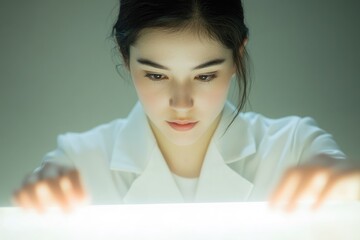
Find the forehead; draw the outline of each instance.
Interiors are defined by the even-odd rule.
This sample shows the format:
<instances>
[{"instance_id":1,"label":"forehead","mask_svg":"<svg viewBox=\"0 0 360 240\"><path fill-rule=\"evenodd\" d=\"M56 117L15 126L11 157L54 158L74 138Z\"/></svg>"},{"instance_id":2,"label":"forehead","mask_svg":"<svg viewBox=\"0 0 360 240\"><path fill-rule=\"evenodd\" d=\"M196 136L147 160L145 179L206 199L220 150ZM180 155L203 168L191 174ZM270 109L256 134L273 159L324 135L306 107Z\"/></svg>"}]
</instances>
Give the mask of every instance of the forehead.
<instances>
[{"instance_id":1,"label":"forehead","mask_svg":"<svg viewBox=\"0 0 360 240\"><path fill-rule=\"evenodd\" d=\"M151 58L160 60L167 60L167 58L184 58L196 60L201 60L222 57L227 58L232 56L232 51L226 48L219 42L207 36L198 34L197 32L187 30L172 32L161 29L145 29L141 31L137 40L130 48L130 56Z\"/></svg>"}]
</instances>

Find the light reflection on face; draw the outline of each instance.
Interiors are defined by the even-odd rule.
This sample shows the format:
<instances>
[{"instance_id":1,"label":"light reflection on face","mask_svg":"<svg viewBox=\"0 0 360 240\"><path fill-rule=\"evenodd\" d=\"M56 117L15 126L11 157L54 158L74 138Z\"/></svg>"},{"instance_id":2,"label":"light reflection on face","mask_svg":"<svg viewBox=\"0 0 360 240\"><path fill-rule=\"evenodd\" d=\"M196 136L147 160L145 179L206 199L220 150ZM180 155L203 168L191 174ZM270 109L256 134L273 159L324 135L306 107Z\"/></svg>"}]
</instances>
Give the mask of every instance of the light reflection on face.
<instances>
[{"instance_id":1,"label":"light reflection on face","mask_svg":"<svg viewBox=\"0 0 360 240\"><path fill-rule=\"evenodd\" d=\"M235 73L235 66L232 57L232 51L224 47L218 42L205 37L201 38L197 34L190 31L174 32L170 33L159 29L147 29L142 31L136 43L130 49L130 71L139 99L143 106L156 137L165 139L177 145L187 145L195 143L199 138L214 131L221 116L220 114L226 101L232 75ZM184 121L197 122L191 129L176 129L168 123L174 121Z\"/></svg>"}]
</instances>

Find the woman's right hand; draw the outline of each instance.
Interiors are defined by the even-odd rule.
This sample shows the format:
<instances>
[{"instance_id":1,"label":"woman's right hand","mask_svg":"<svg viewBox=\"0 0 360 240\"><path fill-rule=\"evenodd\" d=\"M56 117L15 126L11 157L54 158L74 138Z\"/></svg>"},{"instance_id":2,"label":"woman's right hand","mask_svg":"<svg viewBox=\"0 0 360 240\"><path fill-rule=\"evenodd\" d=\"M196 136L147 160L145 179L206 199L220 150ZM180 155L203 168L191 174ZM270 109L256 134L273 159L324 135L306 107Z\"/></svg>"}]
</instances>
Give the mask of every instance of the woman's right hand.
<instances>
[{"instance_id":1,"label":"woman's right hand","mask_svg":"<svg viewBox=\"0 0 360 240\"><path fill-rule=\"evenodd\" d=\"M34 172L24 179L22 186L13 194L15 204L25 209L34 209L41 213L45 212L50 207L59 207L66 212L72 211L77 206L88 203L89 199L87 194L81 182L79 172L75 169L71 169L51 163L45 163L45 164L34 171Z\"/></svg>"}]
</instances>

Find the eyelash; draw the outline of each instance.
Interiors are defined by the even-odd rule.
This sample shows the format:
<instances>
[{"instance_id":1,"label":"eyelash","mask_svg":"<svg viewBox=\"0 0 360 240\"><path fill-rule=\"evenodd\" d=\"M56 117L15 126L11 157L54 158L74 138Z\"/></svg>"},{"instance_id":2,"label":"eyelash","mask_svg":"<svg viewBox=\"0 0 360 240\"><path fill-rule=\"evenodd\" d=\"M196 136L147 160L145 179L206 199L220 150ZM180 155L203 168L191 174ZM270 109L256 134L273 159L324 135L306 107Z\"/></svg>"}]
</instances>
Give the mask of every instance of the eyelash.
<instances>
[{"instance_id":1,"label":"eyelash","mask_svg":"<svg viewBox=\"0 0 360 240\"><path fill-rule=\"evenodd\" d=\"M214 73L210 74L206 74L198 75L196 78L200 80L202 82L209 82L216 78L218 76ZM207 79L205 80L200 79L200 77L206 77ZM211 79L208 79L209 77Z\"/></svg>"},{"instance_id":2,"label":"eyelash","mask_svg":"<svg viewBox=\"0 0 360 240\"><path fill-rule=\"evenodd\" d=\"M214 73L210 73L212 74L205 74L197 75L196 78L202 82L209 82L216 78L218 76ZM160 81L166 79L167 79L167 77L161 74L146 73L145 77L148 78L153 81ZM203 80L202 81L201 77L206 77L207 79ZM208 79L209 77L211 79Z\"/></svg>"},{"instance_id":3,"label":"eyelash","mask_svg":"<svg viewBox=\"0 0 360 240\"><path fill-rule=\"evenodd\" d=\"M156 74L148 73L144 76L146 77L153 81L160 81L165 79L164 76L165 75L160 74ZM154 76L159 76L162 78L157 78Z\"/></svg>"}]
</instances>

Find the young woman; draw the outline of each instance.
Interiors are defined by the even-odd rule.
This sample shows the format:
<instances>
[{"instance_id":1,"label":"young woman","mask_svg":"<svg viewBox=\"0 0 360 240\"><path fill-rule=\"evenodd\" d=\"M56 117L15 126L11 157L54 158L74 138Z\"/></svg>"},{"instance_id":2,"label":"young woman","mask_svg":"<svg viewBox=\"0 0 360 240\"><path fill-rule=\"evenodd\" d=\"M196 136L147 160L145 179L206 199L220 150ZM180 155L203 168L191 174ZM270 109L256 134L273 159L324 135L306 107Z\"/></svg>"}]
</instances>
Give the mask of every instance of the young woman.
<instances>
[{"instance_id":1,"label":"young woman","mask_svg":"<svg viewBox=\"0 0 360 240\"><path fill-rule=\"evenodd\" d=\"M44 212L48 206L58 205L67 211L90 198L92 202L101 204L179 202L244 201L261 201L270 200L272 206L293 210L300 201L309 200L315 208L340 194L345 199L359 199L360 170L348 161L329 134L317 127L311 118L290 117L279 119L269 119L259 114L240 112L247 97L248 84L246 43L248 39L248 29L245 25L241 0L175 0L171 1L135 0L121 0L118 19L113 28L113 34L116 40L126 69L130 74L140 100L126 119L119 119L81 134L69 133L58 137L58 149L46 155L42 165L26 178L23 185L15 194L16 203L25 208L34 208ZM236 81L241 97L236 108L226 101L231 81Z\"/></svg>"}]
</instances>

